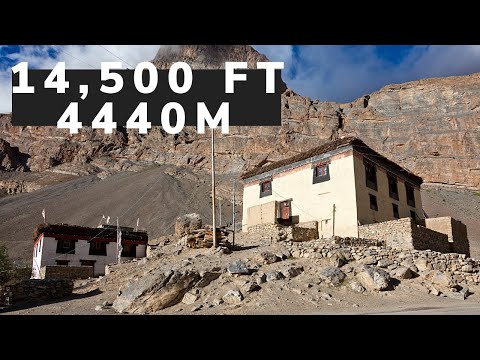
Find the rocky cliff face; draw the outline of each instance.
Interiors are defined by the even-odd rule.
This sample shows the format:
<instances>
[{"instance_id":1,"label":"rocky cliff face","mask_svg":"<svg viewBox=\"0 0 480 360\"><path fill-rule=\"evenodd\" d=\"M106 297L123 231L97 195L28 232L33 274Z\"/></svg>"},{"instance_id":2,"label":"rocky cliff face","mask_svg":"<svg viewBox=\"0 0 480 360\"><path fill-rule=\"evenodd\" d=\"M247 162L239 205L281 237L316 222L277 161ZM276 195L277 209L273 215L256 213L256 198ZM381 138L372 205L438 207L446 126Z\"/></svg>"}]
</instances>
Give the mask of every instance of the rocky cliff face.
<instances>
[{"instance_id":1,"label":"rocky cliff face","mask_svg":"<svg viewBox=\"0 0 480 360\"><path fill-rule=\"evenodd\" d=\"M217 169L223 174L235 174L255 166L260 166L300 152L342 135L355 135L361 138L371 147L422 177L426 181L480 188L480 73L466 76L422 80L399 85L391 85L348 104L322 102L303 97L288 89L282 94L282 127L231 127L230 135L218 136L216 143L217 157ZM161 128L154 128L146 135L140 135L133 131L118 131L112 135L105 135L100 131L85 128L77 135L70 135L65 131L50 127L12 127L9 114L0 117L0 138L19 148L20 152L30 156L26 164L31 171L41 171L63 163L85 164L103 169L118 166L119 161L128 164L138 160L185 165L198 170L208 169L210 146L209 136L197 134L194 127L186 127L182 133L174 136L166 134ZM158 68L168 68L174 61L187 61L194 68L220 68L225 61L248 61L251 67L257 61L266 61L265 57L248 46L207 46L186 45L162 47L153 61Z\"/></svg>"}]
</instances>

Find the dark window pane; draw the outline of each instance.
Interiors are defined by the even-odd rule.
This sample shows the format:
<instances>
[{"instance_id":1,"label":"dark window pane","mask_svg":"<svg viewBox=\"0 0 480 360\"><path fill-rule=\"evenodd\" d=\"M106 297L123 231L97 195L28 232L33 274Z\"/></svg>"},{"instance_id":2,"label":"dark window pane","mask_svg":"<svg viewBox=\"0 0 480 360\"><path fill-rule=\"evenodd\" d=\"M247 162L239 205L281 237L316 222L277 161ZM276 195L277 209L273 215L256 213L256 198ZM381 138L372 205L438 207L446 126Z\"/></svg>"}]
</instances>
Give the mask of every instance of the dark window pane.
<instances>
[{"instance_id":1,"label":"dark window pane","mask_svg":"<svg viewBox=\"0 0 480 360\"><path fill-rule=\"evenodd\" d=\"M366 178L366 186L374 190L377 190L377 185L376 168L373 164L366 162L364 164L365 168Z\"/></svg>"},{"instance_id":2,"label":"dark window pane","mask_svg":"<svg viewBox=\"0 0 480 360\"><path fill-rule=\"evenodd\" d=\"M393 212L394 219L395 218L400 218L399 213L399 209L397 204L392 204Z\"/></svg>"},{"instance_id":3,"label":"dark window pane","mask_svg":"<svg viewBox=\"0 0 480 360\"><path fill-rule=\"evenodd\" d=\"M377 199L375 195L369 194L370 200L370 208L373 210L378 211Z\"/></svg>"},{"instance_id":4,"label":"dark window pane","mask_svg":"<svg viewBox=\"0 0 480 360\"><path fill-rule=\"evenodd\" d=\"M405 182L407 200L407 204L410 206L415 207L415 201L414 190L413 186L410 185L406 183Z\"/></svg>"},{"instance_id":5,"label":"dark window pane","mask_svg":"<svg viewBox=\"0 0 480 360\"><path fill-rule=\"evenodd\" d=\"M389 196L394 199L397 200L399 200L398 191L398 187L397 180L394 176L390 175L388 175L389 192Z\"/></svg>"},{"instance_id":6,"label":"dark window pane","mask_svg":"<svg viewBox=\"0 0 480 360\"><path fill-rule=\"evenodd\" d=\"M107 243L105 242L96 241L92 241L91 243L90 241L90 246L89 255L96 255L105 256L107 255L106 251L106 247Z\"/></svg>"}]
</instances>

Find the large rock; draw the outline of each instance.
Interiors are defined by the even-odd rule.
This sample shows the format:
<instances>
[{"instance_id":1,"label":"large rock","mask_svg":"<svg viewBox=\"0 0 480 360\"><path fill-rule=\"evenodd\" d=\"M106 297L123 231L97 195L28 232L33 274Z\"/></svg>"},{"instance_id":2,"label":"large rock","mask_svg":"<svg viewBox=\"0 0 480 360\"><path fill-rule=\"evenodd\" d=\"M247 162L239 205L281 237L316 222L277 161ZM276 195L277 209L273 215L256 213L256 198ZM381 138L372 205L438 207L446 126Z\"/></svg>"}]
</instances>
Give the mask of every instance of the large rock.
<instances>
[{"instance_id":1,"label":"large rock","mask_svg":"<svg viewBox=\"0 0 480 360\"><path fill-rule=\"evenodd\" d=\"M286 277L280 272L278 271L270 271L265 274L266 276L266 281L269 282L277 280L280 280Z\"/></svg>"},{"instance_id":2,"label":"large rock","mask_svg":"<svg viewBox=\"0 0 480 360\"><path fill-rule=\"evenodd\" d=\"M409 267L401 266L392 271L392 276L398 279L411 279L413 276L413 274Z\"/></svg>"},{"instance_id":3,"label":"large rock","mask_svg":"<svg viewBox=\"0 0 480 360\"><path fill-rule=\"evenodd\" d=\"M243 261L239 260L237 260L229 265L228 269L229 273L234 274L249 274L249 270L247 266Z\"/></svg>"},{"instance_id":4,"label":"large rock","mask_svg":"<svg viewBox=\"0 0 480 360\"><path fill-rule=\"evenodd\" d=\"M191 271L182 272L174 271L163 272L156 269L137 279L129 282L126 288L121 293L113 303L113 307L117 312L138 313L149 313L161 310L179 303L183 298L186 292L191 289L200 278L199 272Z\"/></svg>"},{"instance_id":5,"label":"large rock","mask_svg":"<svg viewBox=\"0 0 480 360\"><path fill-rule=\"evenodd\" d=\"M336 287L340 286L343 281L345 280L346 276L341 270L335 267L330 266L326 266L328 267L321 268L319 272L319 277L326 282Z\"/></svg>"},{"instance_id":6,"label":"large rock","mask_svg":"<svg viewBox=\"0 0 480 360\"><path fill-rule=\"evenodd\" d=\"M388 288L390 281L390 275L384 270L380 268L376 268L365 266L360 269L356 276L356 278L360 283L363 287L370 291L374 291L376 290L380 291L385 290Z\"/></svg>"},{"instance_id":7,"label":"large rock","mask_svg":"<svg viewBox=\"0 0 480 360\"><path fill-rule=\"evenodd\" d=\"M192 213L181 216L176 219L175 226L175 235L180 236L184 236L190 234L195 230L199 230L202 226L202 220L200 215L196 213Z\"/></svg>"},{"instance_id":8,"label":"large rock","mask_svg":"<svg viewBox=\"0 0 480 360\"><path fill-rule=\"evenodd\" d=\"M393 261L389 259L381 259L377 262L377 266L383 268L387 268L387 267L392 265L393 263Z\"/></svg>"},{"instance_id":9,"label":"large rock","mask_svg":"<svg viewBox=\"0 0 480 360\"><path fill-rule=\"evenodd\" d=\"M432 283L446 288L450 288L454 286L456 284L455 283L452 278L449 274L438 270L433 270L424 275L425 280L426 280Z\"/></svg>"},{"instance_id":10,"label":"large rock","mask_svg":"<svg viewBox=\"0 0 480 360\"><path fill-rule=\"evenodd\" d=\"M301 274L304 270L303 266L296 266L292 265L287 267L281 271L283 275L287 278L292 278L297 276Z\"/></svg>"},{"instance_id":11,"label":"large rock","mask_svg":"<svg viewBox=\"0 0 480 360\"><path fill-rule=\"evenodd\" d=\"M281 260L278 256L268 251L264 251L256 255L255 260L263 264L271 264Z\"/></svg>"},{"instance_id":12,"label":"large rock","mask_svg":"<svg viewBox=\"0 0 480 360\"><path fill-rule=\"evenodd\" d=\"M242 293L237 289L231 289L222 297L223 301L228 304L238 304L242 302L244 298Z\"/></svg>"}]
</instances>

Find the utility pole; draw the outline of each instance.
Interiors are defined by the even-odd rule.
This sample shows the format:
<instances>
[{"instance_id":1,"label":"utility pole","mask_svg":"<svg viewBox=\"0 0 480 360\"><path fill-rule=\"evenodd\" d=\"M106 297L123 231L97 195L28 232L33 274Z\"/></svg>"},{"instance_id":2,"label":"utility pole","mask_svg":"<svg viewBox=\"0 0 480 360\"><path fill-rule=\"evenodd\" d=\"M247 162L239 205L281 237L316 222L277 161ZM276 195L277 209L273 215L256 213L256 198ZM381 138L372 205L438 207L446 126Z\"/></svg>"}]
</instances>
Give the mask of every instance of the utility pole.
<instances>
[{"instance_id":1,"label":"utility pole","mask_svg":"<svg viewBox=\"0 0 480 360\"><path fill-rule=\"evenodd\" d=\"M235 211L235 194L236 186L235 179L233 179L233 204L232 223L233 232L232 243L232 247L234 250L235 246L235 223L236 214Z\"/></svg>"},{"instance_id":2,"label":"utility pole","mask_svg":"<svg viewBox=\"0 0 480 360\"><path fill-rule=\"evenodd\" d=\"M222 211L221 198L219 198L219 227L223 226L222 225Z\"/></svg>"},{"instance_id":3,"label":"utility pole","mask_svg":"<svg viewBox=\"0 0 480 360\"><path fill-rule=\"evenodd\" d=\"M336 236L335 235L335 217L336 207L334 203L333 205L333 211L332 213L333 217L332 222L333 232L332 237Z\"/></svg>"},{"instance_id":4,"label":"utility pole","mask_svg":"<svg viewBox=\"0 0 480 360\"><path fill-rule=\"evenodd\" d=\"M213 127L211 130L211 164L212 170L211 168L212 174L211 180L212 184L212 216L213 238L213 247L215 248L217 247L216 226L215 211L216 213L215 198L215 173L214 140L214 133L215 129Z\"/></svg>"}]
</instances>

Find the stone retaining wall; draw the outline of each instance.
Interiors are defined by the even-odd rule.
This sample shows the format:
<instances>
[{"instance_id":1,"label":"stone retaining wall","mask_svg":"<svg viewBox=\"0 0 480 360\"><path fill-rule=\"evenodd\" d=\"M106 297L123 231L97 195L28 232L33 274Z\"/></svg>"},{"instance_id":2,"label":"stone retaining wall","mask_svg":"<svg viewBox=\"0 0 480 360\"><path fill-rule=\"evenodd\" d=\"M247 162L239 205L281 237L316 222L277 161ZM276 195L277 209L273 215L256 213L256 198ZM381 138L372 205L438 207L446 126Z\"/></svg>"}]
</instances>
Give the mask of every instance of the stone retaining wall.
<instances>
[{"instance_id":1,"label":"stone retaining wall","mask_svg":"<svg viewBox=\"0 0 480 360\"><path fill-rule=\"evenodd\" d=\"M73 281L68 279L30 279L14 284L0 287L0 305L7 306L23 300L49 300L62 298L71 295L74 287Z\"/></svg>"},{"instance_id":2,"label":"stone retaining wall","mask_svg":"<svg viewBox=\"0 0 480 360\"><path fill-rule=\"evenodd\" d=\"M254 235L259 240L282 241L288 240L295 241L308 241L320 238L319 237L318 232L318 222L312 220L311 222L301 223L289 226L285 226L278 224L259 224L247 227L247 230L250 235Z\"/></svg>"},{"instance_id":3,"label":"stone retaining wall","mask_svg":"<svg viewBox=\"0 0 480 360\"><path fill-rule=\"evenodd\" d=\"M447 235L427 228L417 224L412 218L403 218L395 220L372 224L363 225L359 226L359 237L371 239L385 239L386 245L398 248L424 250L428 249L444 253L453 252Z\"/></svg>"},{"instance_id":4,"label":"stone retaining wall","mask_svg":"<svg viewBox=\"0 0 480 360\"><path fill-rule=\"evenodd\" d=\"M286 247L293 258L334 258L338 253L349 262L355 262L358 264L367 264L384 268L389 271L392 271L399 267L407 267L415 273L421 274L434 270L442 271L449 275L456 283L464 285L476 285L480 284L480 260L470 258L463 254L451 253L441 253L437 251L394 248L389 246L370 246L359 241L356 244L352 238L351 246L344 245L350 242L335 238L336 239L323 239L307 242L285 242Z\"/></svg>"}]
</instances>

